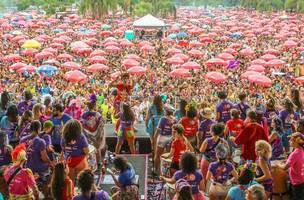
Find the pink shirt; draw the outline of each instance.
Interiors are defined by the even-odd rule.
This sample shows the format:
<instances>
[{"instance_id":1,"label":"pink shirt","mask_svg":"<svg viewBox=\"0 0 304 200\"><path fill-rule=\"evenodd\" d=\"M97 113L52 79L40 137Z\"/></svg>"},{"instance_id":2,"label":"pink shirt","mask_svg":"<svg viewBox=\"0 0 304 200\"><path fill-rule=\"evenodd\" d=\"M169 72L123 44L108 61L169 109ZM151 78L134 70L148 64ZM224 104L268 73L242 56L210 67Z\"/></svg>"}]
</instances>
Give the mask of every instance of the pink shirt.
<instances>
[{"instance_id":1,"label":"pink shirt","mask_svg":"<svg viewBox=\"0 0 304 200\"><path fill-rule=\"evenodd\" d=\"M9 187L9 192L10 194L19 195L25 195L29 193L31 186L32 188L35 184L36 185L35 179L30 169L23 169L25 168L21 169L13 179L10 184ZM6 171L4 175L5 180L8 181L8 180L11 175L16 169L18 167L14 166L10 166Z\"/></svg>"},{"instance_id":2,"label":"pink shirt","mask_svg":"<svg viewBox=\"0 0 304 200\"><path fill-rule=\"evenodd\" d=\"M296 148L289 156L287 160L287 163L290 167L289 171L289 175L291 180L292 185L304 184L304 149L302 148Z\"/></svg>"}]
</instances>

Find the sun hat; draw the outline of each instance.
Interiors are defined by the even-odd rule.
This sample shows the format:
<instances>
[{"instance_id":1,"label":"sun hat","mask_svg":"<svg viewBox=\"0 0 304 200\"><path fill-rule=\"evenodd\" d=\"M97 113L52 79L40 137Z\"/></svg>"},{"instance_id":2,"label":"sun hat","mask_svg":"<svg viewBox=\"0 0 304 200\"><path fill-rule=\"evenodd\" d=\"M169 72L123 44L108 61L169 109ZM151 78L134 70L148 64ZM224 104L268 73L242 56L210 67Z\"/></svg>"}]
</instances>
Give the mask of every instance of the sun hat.
<instances>
[{"instance_id":1,"label":"sun hat","mask_svg":"<svg viewBox=\"0 0 304 200\"><path fill-rule=\"evenodd\" d=\"M202 112L202 116L207 119L211 119L212 117L213 112L212 112L211 108L207 107L208 108L204 108Z\"/></svg>"}]
</instances>

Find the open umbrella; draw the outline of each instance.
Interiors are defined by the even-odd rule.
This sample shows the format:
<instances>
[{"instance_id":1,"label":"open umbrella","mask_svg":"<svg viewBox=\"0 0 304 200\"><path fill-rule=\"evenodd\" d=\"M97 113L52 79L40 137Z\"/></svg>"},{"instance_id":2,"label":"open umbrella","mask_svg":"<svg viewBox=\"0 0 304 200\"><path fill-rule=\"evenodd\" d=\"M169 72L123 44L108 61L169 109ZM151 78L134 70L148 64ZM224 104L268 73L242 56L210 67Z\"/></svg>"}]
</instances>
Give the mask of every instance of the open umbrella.
<instances>
[{"instance_id":1,"label":"open umbrella","mask_svg":"<svg viewBox=\"0 0 304 200\"><path fill-rule=\"evenodd\" d=\"M149 45L144 45L146 46L141 47L141 50L145 52L151 52L155 50L155 48L154 47Z\"/></svg>"},{"instance_id":2,"label":"open umbrella","mask_svg":"<svg viewBox=\"0 0 304 200\"><path fill-rule=\"evenodd\" d=\"M64 62L72 61L73 60L73 56L69 54L63 53L65 54L60 54L57 56L57 60L66 61Z\"/></svg>"},{"instance_id":3,"label":"open umbrella","mask_svg":"<svg viewBox=\"0 0 304 200\"><path fill-rule=\"evenodd\" d=\"M247 56L254 56L255 54L255 53L252 49L246 48L247 49L243 49L240 51L240 55Z\"/></svg>"},{"instance_id":4,"label":"open umbrella","mask_svg":"<svg viewBox=\"0 0 304 200\"><path fill-rule=\"evenodd\" d=\"M274 59L266 63L267 66L274 67L281 67L285 65L287 63L285 61L278 59Z\"/></svg>"},{"instance_id":5,"label":"open umbrella","mask_svg":"<svg viewBox=\"0 0 304 200\"><path fill-rule=\"evenodd\" d=\"M129 67L138 66L141 64L137 61L132 59L124 59L122 62L122 63L125 67Z\"/></svg>"},{"instance_id":6,"label":"open umbrella","mask_svg":"<svg viewBox=\"0 0 304 200\"><path fill-rule=\"evenodd\" d=\"M22 57L20 55L16 54L10 54L4 57L4 61L11 62L15 62L23 60L22 59Z\"/></svg>"},{"instance_id":7,"label":"open umbrella","mask_svg":"<svg viewBox=\"0 0 304 200\"><path fill-rule=\"evenodd\" d=\"M42 66L38 67L37 72L42 73L52 73L58 71L58 68L54 66L50 65L40 65Z\"/></svg>"},{"instance_id":8,"label":"open umbrella","mask_svg":"<svg viewBox=\"0 0 304 200\"><path fill-rule=\"evenodd\" d=\"M202 57L203 55L204 54L200 51L195 49L193 49L189 51L188 54L193 57Z\"/></svg>"},{"instance_id":9,"label":"open umbrella","mask_svg":"<svg viewBox=\"0 0 304 200\"><path fill-rule=\"evenodd\" d=\"M102 56L106 55L106 52L102 51L104 50L96 49L98 50L94 50L89 56L90 57L98 56Z\"/></svg>"},{"instance_id":10,"label":"open umbrella","mask_svg":"<svg viewBox=\"0 0 304 200\"><path fill-rule=\"evenodd\" d=\"M36 40L27 40L27 42L26 40L22 46L22 48L40 48L41 47L41 43L40 43Z\"/></svg>"},{"instance_id":11,"label":"open umbrella","mask_svg":"<svg viewBox=\"0 0 304 200\"><path fill-rule=\"evenodd\" d=\"M95 64L93 64L88 67L87 66L87 70L91 72L106 71L110 69L109 67L103 64L97 63Z\"/></svg>"},{"instance_id":12,"label":"open umbrella","mask_svg":"<svg viewBox=\"0 0 304 200\"><path fill-rule=\"evenodd\" d=\"M9 67L9 69L14 70L16 70L24 67L27 66L25 63L16 63L12 65Z\"/></svg>"},{"instance_id":13,"label":"open umbrella","mask_svg":"<svg viewBox=\"0 0 304 200\"><path fill-rule=\"evenodd\" d=\"M277 55L280 53L278 50L274 49L268 49L264 51L264 54L268 54Z\"/></svg>"},{"instance_id":14,"label":"open umbrella","mask_svg":"<svg viewBox=\"0 0 304 200\"><path fill-rule=\"evenodd\" d=\"M122 50L118 47L114 46L108 46L104 48L106 49L105 50L108 52L118 52Z\"/></svg>"},{"instance_id":15,"label":"open umbrella","mask_svg":"<svg viewBox=\"0 0 304 200\"><path fill-rule=\"evenodd\" d=\"M266 65L266 61L261 59L256 59L250 62L251 65L260 65L265 66Z\"/></svg>"},{"instance_id":16,"label":"open umbrella","mask_svg":"<svg viewBox=\"0 0 304 200\"><path fill-rule=\"evenodd\" d=\"M275 59L276 59L278 58L274 55L270 54L266 54L264 55L260 58L266 61L269 61Z\"/></svg>"},{"instance_id":17,"label":"open umbrella","mask_svg":"<svg viewBox=\"0 0 304 200\"><path fill-rule=\"evenodd\" d=\"M220 53L217 57L225 61L234 60L234 56L228 53Z\"/></svg>"},{"instance_id":18,"label":"open umbrella","mask_svg":"<svg viewBox=\"0 0 304 200\"><path fill-rule=\"evenodd\" d=\"M133 54L129 54L125 56L124 59L132 59L138 61L142 60L141 59L138 55Z\"/></svg>"},{"instance_id":19,"label":"open umbrella","mask_svg":"<svg viewBox=\"0 0 304 200\"><path fill-rule=\"evenodd\" d=\"M49 52L43 52L45 51L38 53L35 55L35 60L39 60L46 59L54 56L53 55L53 54Z\"/></svg>"},{"instance_id":20,"label":"open umbrella","mask_svg":"<svg viewBox=\"0 0 304 200\"><path fill-rule=\"evenodd\" d=\"M179 77L190 77L192 76L188 69L179 68L181 69L176 69L170 72L170 76Z\"/></svg>"},{"instance_id":21,"label":"open umbrella","mask_svg":"<svg viewBox=\"0 0 304 200\"><path fill-rule=\"evenodd\" d=\"M172 57L166 60L166 62L170 64L179 65L184 63L184 60L179 57Z\"/></svg>"},{"instance_id":22,"label":"open umbrella","mask_svg":"<svg viewBox=\"0 0 304 200\"><path fill-rule=\"evenodd\" d=\"M295 41L290 40L286 41L283 45L283 47L288 48L293 48L297 46L297 43Z\"/></svg>"},{"instance_id":23,"label":"open umbrella","mask_svg":"<svg viewBox=\"0 0 304 200\"><path fill-rule=\"evenodd\" d=\"M260 72L264 72L265 70L265 68L261 65L251 65L251 66L247 68L247 70L252 71Z\"/></svg>"},{"instance_id":24,"label":"open umbrella","mask_svg":"<svg viewBox=\"0 0 304 200\"><path fill-rule=\"evenodd\" d=\"M248 80L251 82L261 86L268 87L269 87L273 84L272 83L271 79L270 79L267 77L263 75L250 75L249 77L248 75Z\"/></svg>"},{"instance_id":25,"label":"open umbrella","mask_svg":"<svg viewBox=\"0 0 304 200\"><path fill-rule=\"evenodd\" d=\"M73 70L75 71L70 71L65 73L64 76L65 79L71 82L85 82L83 81L87 80L87 75L86 75L80 71L78 70Z\"/></svg>"},{"instance_id":26,"label":"open umbrella","mask_svg":"<svg viewBox=\"0 0 304 200\"><path fill-rule=\"evenodd\" d=\"M29 72L35 72L37 68L34 66L28 65L26 66L21 68L17 70L18 73Z\"/></svg>"},{"instance_id":27,"label":"open umbrella","mask_svg":"<svg viewBox=\"0 0 304 200\"><path fill-rule=\"evenodd\" d=\"M227 65L227 62L219 58L212 58L210 59L204 63L209 66L218 65L223 65L223 66Z\"/></svg>"},{"instance_id":28,"label":"open umbrella","mask_svg":"<svg viewBox=\"0 0 304 200\"><path fill-rule=\"evenodd\" d=\"M101 56L96 56L88 58L88 61L92 63L103 63L104 64L108 62L108 61L105 57Z\"/></svg>"},{"instance_id":29,"label":"open umbrella","mask_svg":"<svg viewBox=\"0 0 304 200\"><path fill-rule=\"evenodd\" d=\"M117 71L118 72L113 72L115 73L110 74L110 78L113 80L117 79L121 74L121 72Z\"/></svg>"},{"instance_id":30,"label":"open umbrella","mask_svg":"<svg viewBox=\"0 0 304 200\"><path fill-rule=\"evenodd\" d=\"M139 74L137 75L142 74L146 73L147 69L143 67L137 66L133 66L135 67L132 67L127 70L129 72L127 73L134 74Z\"/></svg>"},{"instance_id":31,"label":"open umbrella","mask_svg":"<svg viewBox=\"0 0 304 200\"><path fill-rule=\"evenodd\" d=\"M304 76L300 76L302 77L298 77L294 80L299 83L304 84Z\"/></svg>"},{"instance_id":32,"label":"open umbrella","mask_svg":"<svg viewBox=\"0 0 304 200\"><path fill-rule=\"evenodd\" d=\"M76 70L81 68L81 65L79 63L73 62L66 62L64 63L60 66L66 69L72 69Z\"/></svg>"},{"instance_id":33,"label":"open umbrella","mask_svg":"<svg viewBox=\"0 0 304 200\"><path fill-rule=\"evenodd\" d=\"M174 55L175 54L182 53L182 50L175 48L169 48L167 51L168 54Z\"/></svg>"},{"instance_id":34,"label":"open umbrella","mask_svg":"<svg viewBox=\"0 0 304 200\"><path fill-rule=\"evenodd\" d=\"M26 56L31 56L38 53L39 51L36 49L32 49L28 48L30 49L26 49L21 52L21 55Z\"/></svg>"},{"instance_id":35,"label":"open umbrella","mask_svg":"<svg viewBox=\"0 0 304 200\"><path fill-rule=\"evenodd\" d=\"M201 69L201 66L196 62L187 62L183 64L182 64L181 68L186 69L195 69L193 70L197 69Z\"/></svg>"},{"instance_id":36,"label":"open umbrella","mask_svg":"<svg viewBox=\"0 0 304 200\"><path fill-rule=\"evenodd\" d=\"M262 74L256 71L248 71L244 72L243 75L242 73L240 77L243 81L243 79L249 79L247 78L251 75L262 75Z\"/></svg>"},{"instance_id":37,"label":"open umbrella","mask_svg":"<svg viewBox=\"0 0 304 200\"><path fill-rule=\"evenodd\" d=\"M212 82L218 83L225 82L227 80L227 76L226 76L223 74L219 72L213 71L212 72L208 72L205 76L205 78Z\"/></svg>"}]
</instances>

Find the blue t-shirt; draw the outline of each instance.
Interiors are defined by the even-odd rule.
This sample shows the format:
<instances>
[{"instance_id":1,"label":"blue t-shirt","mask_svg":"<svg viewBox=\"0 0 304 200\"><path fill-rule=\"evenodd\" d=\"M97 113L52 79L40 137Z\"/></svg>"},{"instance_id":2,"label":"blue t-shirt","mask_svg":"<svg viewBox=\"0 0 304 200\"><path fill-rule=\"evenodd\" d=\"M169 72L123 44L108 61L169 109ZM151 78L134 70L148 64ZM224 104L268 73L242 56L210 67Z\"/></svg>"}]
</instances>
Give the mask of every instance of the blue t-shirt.
<instances>
[{"instance_id":1,"label":"blue t-shirt","mask_svg":"<svg viewBox=\"0 0 304 200\"><path fill-rule=\"evenodd\" d=\"M232 200L245 200L245 190L252 185L259 184L255 181L250 181L252 182L247 185L241 185L243 186L238 185L234 186L233 187L229 189L228 194L227 196Z\"/></svg>"},{"instance_id":2,"label":"blue t-shirt","mask_svg":"<svg viewBox=\"0 0 304 200\"><path fill-rule=\"evenodd\" d=\"M65 113L64 113L60 119L56 117L53 116L50 120L53 122L54 126L53 132L52 135L52 144L56 145L60 145L61 141L61 131L63 127L63 125L71 119L72 119L72 117Z\"/></svg>"},{"instance_id":3,"label":"blue t-shirt","mask_svg":"<svg viewBox=\"0 0 304 200\"><path fill-rule=\"evenodd\" d=\"M129 168L121 173L120 174L118 178L118 181L122 186L123 187L129 186L135 183L135 171L132 165L130 164L129 163Z\"/></svg>"}]
</instances>

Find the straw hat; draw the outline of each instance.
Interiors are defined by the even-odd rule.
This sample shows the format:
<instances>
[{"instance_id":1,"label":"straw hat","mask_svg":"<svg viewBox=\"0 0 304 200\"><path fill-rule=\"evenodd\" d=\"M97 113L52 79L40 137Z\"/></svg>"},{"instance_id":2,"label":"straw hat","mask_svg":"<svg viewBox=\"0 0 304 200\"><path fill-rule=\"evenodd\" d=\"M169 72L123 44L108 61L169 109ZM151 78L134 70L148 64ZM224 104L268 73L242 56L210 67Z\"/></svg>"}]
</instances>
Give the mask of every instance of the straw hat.
<instances>
[{"instance_id":1,"label":"straw hat","mask_svg":"<svg viewBox=\"0 0 304 200\"><path fill-rule=\"evenodd\" d=\"M213 113L211 109L212 108L206 107L208 108L204 108L202 114L203 117L207 119L212 119L212 115Z\"/></svg>"}]
</instances>

